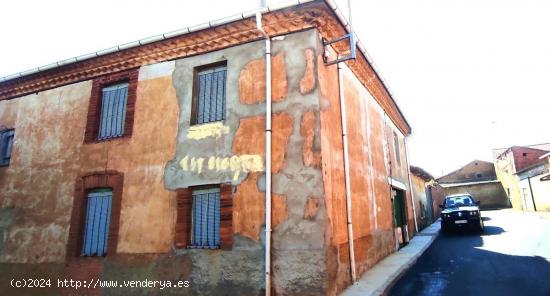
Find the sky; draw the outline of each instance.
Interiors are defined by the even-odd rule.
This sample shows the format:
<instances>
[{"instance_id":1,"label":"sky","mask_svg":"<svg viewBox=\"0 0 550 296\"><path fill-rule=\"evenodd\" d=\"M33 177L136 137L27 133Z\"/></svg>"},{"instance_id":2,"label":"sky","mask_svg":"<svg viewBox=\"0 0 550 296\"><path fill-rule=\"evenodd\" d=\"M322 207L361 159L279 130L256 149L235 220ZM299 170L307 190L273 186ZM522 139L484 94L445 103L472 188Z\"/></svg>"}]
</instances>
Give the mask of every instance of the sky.
<instances>
[{"instance_id":1,"label":"sky","mask_svg":"<svg viewBox=\"0 0 550 296\"><path fill-rule=\"evenodd\" d=\"M353 28L369 53L413 129L409 142L410 164L422 167L437 177L450 172L475 159L491 160L491 149L511 146L550 142L550 133L543 131L550 119L550 83L550 1L539 0L351 0ZM62 0L40 1L19 0L3 2L0 23L0 77L121 44L172 31L256 8L259 0L243 0L225 1L217 0L185 1L181 0L131 1L70 1ZM338 6L347 13L347 1L338 0ZM267 0L268 5L285 1Z\"/></svg>"}]
</instances>

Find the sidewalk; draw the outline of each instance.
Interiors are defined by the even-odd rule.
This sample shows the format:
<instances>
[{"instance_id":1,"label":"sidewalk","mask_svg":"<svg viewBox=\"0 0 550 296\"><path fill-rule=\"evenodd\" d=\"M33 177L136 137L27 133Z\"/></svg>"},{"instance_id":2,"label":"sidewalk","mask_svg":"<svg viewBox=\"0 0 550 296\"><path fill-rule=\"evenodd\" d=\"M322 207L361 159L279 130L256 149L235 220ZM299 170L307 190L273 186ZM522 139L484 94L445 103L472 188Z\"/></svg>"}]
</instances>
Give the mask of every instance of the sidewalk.
<instances>
[{"instance_id":1,"label":"sidewalk","mask_svg":"<svg viewBox=\"0 0 550 296\"><path fill-rule=\"evenodd\" d=\"M411 239L408 245L396 252L390 255L381 261L368 271L353 285L344 290L341 296L350 296L381 295L405 272L410 268L431 244L435 239L439 233L440 229L440 222L438 220L423 230Z\"/></svg>"}]
</instances>

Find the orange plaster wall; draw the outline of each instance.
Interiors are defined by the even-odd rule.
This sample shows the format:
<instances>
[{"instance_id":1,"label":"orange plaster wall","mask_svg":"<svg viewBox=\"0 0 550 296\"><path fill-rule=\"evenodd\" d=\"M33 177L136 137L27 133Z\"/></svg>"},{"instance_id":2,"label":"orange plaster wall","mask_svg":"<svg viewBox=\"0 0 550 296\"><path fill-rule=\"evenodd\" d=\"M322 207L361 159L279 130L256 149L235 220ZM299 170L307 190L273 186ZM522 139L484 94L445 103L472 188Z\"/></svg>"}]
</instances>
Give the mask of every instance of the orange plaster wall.
<instances>
[{"instance_id":1,"label":"orange plaster wall","mask_svg":"<svg viewBox=\"0 0 550 296\"><path fill-rule=\"evenodd\" d=\"M240 94L239 99L242 104L257 104L265 101L265 59L257 59L249 62L241 71L239 78L239 88ZM272 75L271 79L272 85L272 101L275 102L281 101L286 98L287 86L287 81L284 51L271 58Z\"/></svg>"},{"instance_id":2,"label":"orange plaster wall","mask_svg":"<svg viewBox=\"0 0 550 296\"><path fill-rule=\"evenodd\" d=\"M83 82L7 101L0 101L0 125L16 129L10 166L0 168L0 208L13 210L15 217L6 234L3 251L0 257L0 262L34 263L47 262L62 262L65 257L66 245L74 191L74 184L79 168L80 149L83 141L86 115L91 88L91 82Z\"/></svg>"},{"instance_id":3,"label":"orange plaster wall","mask_svg":"<svg viewBox=\"0 0 550 296\"><path fill-rule=\"evenodd\" d=\"M246 180L238 186L234 195L234 203L233 220L234 232L259 242L262 225L265 224L265 193L260 191L257 186L259 173L249 173ZM232 150L235 155L251 154L260 155L265 159L265 116L256 116L254 117L246 117L240 119L240 123L233 142ZM273 115L272 122L272 173L276 173L283 169L285 165L284 158L288 141L293 128L293 120L287 113L278 113ZM287 211L286 196L282 195L272 194L272 228L276 229L277 225L285 221L288 215Z\"/></svg>"},{"instance_id":4,"label":"orange plaster wall","mask_svg":"<svg viewBox=\"0 0 550 296\"><path fill-rule=\"evenodd\" d=\"M175 150L179 109L171 77L167 76L148 80L139 81L137 93L133 136L129 138L125 138L93 144L83 145L81 152L81 162L80 173L109 169L117 170L124 173L124 181L120 229L119 233L118 252L125 253L155 253L168 251L172 244L175 219L175 193L164 188L164 164L172 158Z\"/></svg>"}]
</instances>

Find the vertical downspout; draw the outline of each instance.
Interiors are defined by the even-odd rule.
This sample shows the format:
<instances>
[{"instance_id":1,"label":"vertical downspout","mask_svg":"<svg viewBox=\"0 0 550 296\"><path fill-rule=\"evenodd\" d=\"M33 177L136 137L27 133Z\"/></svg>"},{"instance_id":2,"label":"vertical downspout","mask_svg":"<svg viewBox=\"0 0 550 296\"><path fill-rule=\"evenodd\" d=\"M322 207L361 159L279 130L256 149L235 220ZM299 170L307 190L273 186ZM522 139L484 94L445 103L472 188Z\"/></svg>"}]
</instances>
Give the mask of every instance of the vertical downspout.
<instances>
[{"instance_id":1,"label":"vertical downspout","mask_svg":"<svg viewBox=\"0 0 550 296\"><path fill-rule=\"evenodd\" d=\"M271 158L272 108L271 85L271 42L269 37L262 27L261 11L256 12L256 21L257 29L261 31L265 38L265 82L266 108L265 139L265 220L265 296L271 296L271 235L272 231L271 226L271 212L272 208L271 201Z\"/></svg>"},{"instance_id":2,"label":"vertical downspout","mask_svg":"<svg viewBox=\"0 0 550 296\"><path fill-rule=\"evenodd\" d=\"M414 195L414 191L412 185L411 173L410 168L409 158L409 154L407 137L405 137L404 140L405 147L406 153L406 159L408 170L409 187L410 189L411 200L413 212L414 222L415 226L415 230L418 234L419 229L418 228L417 217L416 213Z\"/></svg>"},{"instance_id":3,"label":"vertical downspout","mask_svg":"<svg viewBox=\"0 0 550 296\"><path fill-rule=\"evenodd\" d=\"M535 202L535 200L532 187L530 179L532 178L530 177L528 177L528 182L530 190L532 200L533 204L534 211L536 212L537 210Z\"/></svg>"},{"instance_id":4,"label":"vertical downspout","mask_svg":"<svg viewBox=\"0 0 550 296\"><path fill-rule=\"evenodd\" d=\"M346 201L347 224L348 232L348 236L350 260L350 265L352 281L354 284L356 281L355 261L353 236L352 217L351 208L352 210L350 185L349 164L349 156L347 136L347 118L345 106L346 106L345 100L343 79L342 72L342 61L336 65L338 65L338 74L339 94L341 114L342 136L343 147L344 165L345 179Z\"/></svg>"}]
</instances>

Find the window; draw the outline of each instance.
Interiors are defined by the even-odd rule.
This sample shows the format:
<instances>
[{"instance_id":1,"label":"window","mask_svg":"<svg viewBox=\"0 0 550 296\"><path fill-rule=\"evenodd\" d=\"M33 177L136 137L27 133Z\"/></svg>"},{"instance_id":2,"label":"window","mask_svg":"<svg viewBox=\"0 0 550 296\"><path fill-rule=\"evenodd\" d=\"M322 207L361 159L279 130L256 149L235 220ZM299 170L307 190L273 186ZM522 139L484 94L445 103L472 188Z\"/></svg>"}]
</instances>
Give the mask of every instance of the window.
<instances>
[{"instance_id":1,"label":"window","mask_svg":"<svg viewBox=\"0 0 550 296\"><path fill-rule=\"evenodd\" d=\"M96 78L93 82L88 112L84 141L86 143L95 143L107 140L131 137L133 130L135 104L137 92L138 77L139 73L137 69L124 71Z\"/></svg>"},{"instance_id":2,"label":"window","mask_svg":"<svg viewBox=\"0 0 550 296\"><path fill-rule=\"evenodd\" d=\"M212 188L210 189L193 190L192 196L191 235L190 247L201 248L218 248L220 244L220 188Z\"/></svg>"},{"instance_id":3,"label":"window","mask_svg":"<svg viewBox=\"0 0 550 296\"><path fill-rule=\"evenodd\" d=\"M0 166L8 166L10 162L12 150L14 136L14 132L13 128L8 130L0 131Z\"/></svg>"},{"instance_id":4,"label":"window","mask_svg":"<svg viewBox=\"0 0 550 296\"><path fill-rule=\"evenodd\" d=\"M397 134L394 130L393 134L394 138L394 144L396 160L399 167L401 164L400 156L399 143L399 139Z\"/></svg>"},{"instance_id":5,"label":"window","mask_svg":"<svg viewBox=\"0 0 550 296\"><path fill-rule=\"evenodd\" d=\"M99 127L98 140L101 140L119 137L124 134L124 130L126 111L128 92L128 83L121 83L119 84L109 86L102 89L102 96L101 113L99 123Z\"/></svg>"},{"instance_id":6,"label":"window","mask_svg":"<svg viewBox=\"0 0 550 296\"><path fill-rule=\"evenodd\" d=\"M105 256L107 253L107 246L112 200L112 189L94 189L89 192L87 198L86 213L82 254L84 256Z\"/></svg>"},{"instance_id":7,"label":"window","mask_svg":"<svg viewBox=\"0 0 550 296\"><path fill-rule=\"evenodd\" d=\"M482 178L482 174L481 173L477 173L476 176L478 178Z\"/></svg>"},{"instance_id":8,"label":"window","mask_svg":"<svg viewBox=\"0 0 550 296\"><path fill-rule=\"evenodd\" d=\"M226 63L214 65L205 68L197 69L195 77L195 87L192 112L192 124L200 124L212 122L221 121L225 119L226 105L226 76L227 70Z\"/></svg>"}]
</instances>

